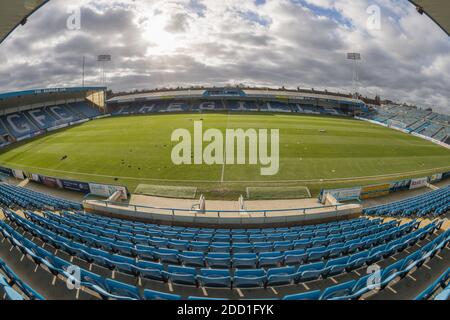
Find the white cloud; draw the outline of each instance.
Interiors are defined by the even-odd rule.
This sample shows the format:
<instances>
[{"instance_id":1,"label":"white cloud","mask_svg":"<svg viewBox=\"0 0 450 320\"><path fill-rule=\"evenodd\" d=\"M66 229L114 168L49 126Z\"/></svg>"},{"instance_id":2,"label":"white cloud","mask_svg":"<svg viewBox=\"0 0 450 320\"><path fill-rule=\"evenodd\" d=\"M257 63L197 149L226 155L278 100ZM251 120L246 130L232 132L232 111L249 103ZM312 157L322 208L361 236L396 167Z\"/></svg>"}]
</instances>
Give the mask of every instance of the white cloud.
<instances>
[{"instance_id":1,"label":"white cloud","mask_svg":"<svg viewBox=\"0 0 450 320\"><path fill-rule=\"evenodd\" d=\"M73 31L66 28L67 13L67 0L53 0L31 18L28 24L15 32L0 48L0 91L14 90L35 87L80 85L81 56L88 57L88 84L95 84L99 77L95 56L101 53L112 53L113 61L109 67L110 87L117 90L198 84L217 85L232 83L296 87L297 85L341 91L352 90L351 64L345 60L345 52L356 51L362 52L361 73L361 93L371 95L380 94L384 97L434 107L450 114L450 39L428 17L418 14L407 0L267 0L260 5L253 1L231 0L82 0L77 2L81 9L81 29ZM366 10L371 4L380 7L380 30L370 29L366 24L371 15Z\"/></svg>"}]
</instances>

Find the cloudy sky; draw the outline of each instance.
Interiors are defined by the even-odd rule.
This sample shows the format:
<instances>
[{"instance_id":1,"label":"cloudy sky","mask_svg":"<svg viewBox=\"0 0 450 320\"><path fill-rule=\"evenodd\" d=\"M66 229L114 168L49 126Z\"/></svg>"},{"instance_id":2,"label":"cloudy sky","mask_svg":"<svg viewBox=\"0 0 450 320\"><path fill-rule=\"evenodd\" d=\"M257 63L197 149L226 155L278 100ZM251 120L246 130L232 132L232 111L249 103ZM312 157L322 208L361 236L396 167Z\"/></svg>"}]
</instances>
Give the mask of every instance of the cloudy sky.
<instances>
[{"instance_id":1,"label":"cloudy sky","mask_svg":"<svg viewBox=\"0 0 450 320\"><path fill-rule=\"evenodd\" d=\"M363 59L360 64L360 91L365 94L433 107L450 115L450 38L427 17L419 15L407 0L148 0L87 0L75 1L53 0L31 17L26 25L18 29L0 47L0 92L34 88L70 86L80 86L82 57L86 57L86 81L88 85L100 84L99 67L96 61L97 54L110 53L114 60L107 66L109 87L115 90L123 90L196 85L216 85L235 84L313 88L343 91L352 90L352 64L345 60L347 52L361 52Z\"/></svg>"}]
</instances>

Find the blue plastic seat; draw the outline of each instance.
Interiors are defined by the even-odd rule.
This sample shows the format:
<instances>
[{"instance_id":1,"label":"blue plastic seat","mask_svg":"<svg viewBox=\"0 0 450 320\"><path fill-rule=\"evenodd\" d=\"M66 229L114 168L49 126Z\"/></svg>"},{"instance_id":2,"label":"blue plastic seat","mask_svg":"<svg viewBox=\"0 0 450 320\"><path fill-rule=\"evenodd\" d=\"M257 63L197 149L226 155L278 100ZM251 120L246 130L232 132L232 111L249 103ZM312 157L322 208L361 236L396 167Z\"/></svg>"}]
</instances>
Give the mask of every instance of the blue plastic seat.
<instances>
[{"instance_id":1,"label":"blue plastic seat","mask_svg":"<svg viewBox=\"0 0 450 320\"><path fill-rule=\"evenodd\" d=\"M139 277L147 279L163 281L165 280L163 273L163 265L159 263L150 262L146 261L138 261L135 268L134 269L136 273L137 273Z\"/></svg>"},{"instance_id":2,"label":"blue plastic seat","mask_svg":"<svg viewBox=\"0 0 450 320\"><path fill-rule=\"evenodd\" d=\"M314 290L316 291L312 291L301 293L291 295L287 295L282 299L285 300L317 300L319 299L321 295L321 291L319 290Z\"/></svg>"},{"instance_id":3,"label":"blue plastic seat","mask_svg":"<svg viewBox=\"0 0 450 320\"><path fill-rule=\"evenodd\" d=\"M304 265L299 266L294 275L293 278L296 283L299 282L304 282L314 280L320 278L325 268L325 263L323 262L315 262L317 263L312 263Z\"/></svg>"},{"instance_id":4,"label":"blue plastic seat","mask_svg":"<svg viewBox=\"0 0 450 320\"><path fill-rule=\"evenodd\" d=\"M200 252L187 251L183 251L182 253L178 255L179 258L182 264L186 266L195 267L204 267L204 262L205 264L204 257L204 253Z\"/></svg>"},{"instance_id":5,"label":"blue plastic seat","mask_svg":"<svg viewBox=\"0 0 450 320\"><path fill-rule=\"evenodd\" d=\"M233 257L232 262L233 268L256 268L258 260L257 254L253 253L235 253Z\"/></svg>"},{"instance_id":6,"label":"blue plastic seat","mask_svg":"<svg viewBox=\"0 0 450 320\"><path fill-rule=\"evenodd\" d=\"M179 263L178 252L177 250L168 249L164 250L163 249L159 249L159 250L154 252L154 256L158 258L159 259L161 263L173 264L177 264Z\"/></svg>"},{"instance_id":7,"label":"blue plastic seat","mask_svg":"<svg viewBox=\"0 0 450 320\"><path fill-rule=\"evenodd\" d=\"M228 253L209 253L205 258L205 260L207 264L210 268L230 268L231 264L231 255Z\"/></svg>"},{"instance_id":8,"label":"blue plastic seat","mask_svg":"<svg viewBox=\"0 0 450 320\"><path fill-rule=\"evenodd\" d=\"M197 279L202 286L209 287L231 287L231 283L232 283L230 275L229 270L215 269L201 269L200 273L197 277Z\"/></svg>"},{"instance_id":9,"label":"blue plastic seat","mask_svg":"<svg viewBox=\"0 0 450 320\"><path fill-rule=\"evenodd\" d=\"M386 287L393 280L400 275L400 273L402 270L405 260L406 259L402 259L390 265L381 271L381 278L380 280L382 289Z\"/></svg>"},{"instance_id":10,"label":"blue plastic seat","mask_svg":"<svg viewBox=\"0 0 450 320\"><path fill-rule=\"evenodd\" d=\"M446 288L435 297L434 300L442 301L446 301L450 300L450 288Z\"/></svg>"},{"instance_id":11,"label":"blue plastic seat","mask_svg":"<svg viewBox=\"0 0 450 320\"><path fill-rule=\"evenodd\" d=\"M258 260L259 267L275 267L280 266L284 258L284 255L280 252L263 252L259 254L259 262Z\"/></svg>"},{"instance_id":12,"label":"blue plastic seat","mask_svg":"<svg viewBox=\"0 0 450 320\"><path fill-rule=\"evenodd\" d=\"M231 248L233 253L252 253L253 251L253 245L249 243L233 243L232 247Z\"/></svg>"},{"instance_id":13,"label":"blue plastic seat","mask_svg":"<svg viewBox=\"0 0 450 320\"><path fill-rule=\"evenodd\" d=\"M328 300L332 299L336 297L349 295L354 287L356 283L356 280L352 280L344 283L338 284L334 286L326 288L323 293L319 299L322 300Z\"/></svg>"},{"instance_id":14,"label":"blue plastic seat","mask_svg":"<svg viewBox=\"0 0 450 320\"><path fill-rule=\"evenodd\" d=\"M196 286L197 285L196 274L196 270L195 268L176 266L169 266L167 272L164 272L164 277L165 275L166 279L171 281L172 282L177 284L188 285Z\"/></svg>"},{"instance_id":15,"label":"blue plastic seat","mask_svg":"<svg viewBox=\"0 0 450 320\"><path fill-rule=\"evenodd\" d=\"M181 296L179 295L167 293L165 293L153 290L147 289L145 289L143 294L143 298L146 300L181 300Z\"/></svg>"},{"instance_id":16,"label":"blue plastic seat","mask_svg":"<svg viewBox=\"0 0 450 320\"><path fill-rule=\"evenodd\" d=\"M230 243L218 242L214 242L210 244L210 251L212 252L225 253L229 253L231 248L230 247Z\"/></svg>"},{"instance_id":17,"label":"blue plastic seat","mask_svg":"<svg viewBox=\"0 0 450 320\"><path fill-rule=\"evenodd\" d=\"M303 263L307 260L307 256L308 256L304 249L296 249L298 250L293 250L285 251L284 254L284 263L287 265L299 265Z\"/></svg>"},{"instance_id":18,"label":"blue plastic seat","mask_svg":"<svg viewBox=\"0 0 450 320\"><path fill-rule=\"evenodd\" d=\"M251 288L264 287L267 280L266 274L265 270L261 269L249 270L242 270L236 269L233 279L233 286L239 288Z\"/></svg>"},{"instance_id":19,"label":"blue plastic seat","mask_svg":"<svg viewBox=\"0 0 450 320\"><path fill-rule=\"evenodd\" d=\"M292 283L294 272L295 274L295 267L289 266L288 267L272 268L267 271L267 286L275 286L288 285Z\"/></svg>"},{"instance_id":20,"label":"blue plastic seat","mask_svg":"<svg viewBox=\"0 0 450 320\"><path fill-rule=\"evenodd\" d=\"M322 260L328 257L330 250L326 247L320 247L316 248L312 248L307 250L308 256L308 261L313 262Z\"/></svg>"},{"instance_id":21,"label":"blue plastic seat","mask_svg":"<svg viewBox=\"0 0 450 320\"><path fill-rule=\"evenodd\" d=\"M5 286L4 288L3 286L4 293L5 291L6 300L13 300L17 301L20 300L24 300L24 297L21 295L19 293L9 286ZM1 286L0 289L2 289Z\"/></svg>"},{"instance_id":22,"label":"blue plastic seat","mask_svg":"<svg viewBox=\"0 0 450 320\"><path fill-rule=\"evenodd\" d=\"M218 298L206 297L190 296L186 299L188 300L207 301L213 301L226 300L228 299L222 298Z\"/></svg>"},{"instance_id":23,"label":"blue plastic seat","mask_svg":"<svg viewBox=\"0 0 450 320\"><path fill-rule=\"evenodd\" d=\"M349 259L348 255L343 257L330 260L328 260L325 267L328 270L324 277L333 276L340 274L344 272L348 265L347 263Z\"/></svg>"},{"instance_id":24,"label":"blue plastic seat","mask_svg":"<svg viewBox=\"0 0 450 320\"><path fill-rule=\"evenodd\" d=\"M116 297L120 297L120 299L127 298L125 299L135 300L139 300L141 299L141 295L139 290L137 287L117 281L110 279L106 279L106 284L109 293Z\"/></svg>"}]
</instances>

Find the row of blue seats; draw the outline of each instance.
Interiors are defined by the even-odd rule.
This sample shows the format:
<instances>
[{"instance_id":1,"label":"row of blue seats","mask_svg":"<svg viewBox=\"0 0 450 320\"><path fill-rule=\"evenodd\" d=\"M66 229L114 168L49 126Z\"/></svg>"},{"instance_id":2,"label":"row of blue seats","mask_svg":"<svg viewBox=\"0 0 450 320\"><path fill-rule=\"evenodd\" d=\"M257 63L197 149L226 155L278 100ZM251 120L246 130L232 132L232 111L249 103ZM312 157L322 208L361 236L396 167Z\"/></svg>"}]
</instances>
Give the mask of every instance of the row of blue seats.
<instances>
[{"instance_id":1,"label":"row of blue seats","mask_svg":"<svg viewBox=\"0 0 450 320\"><path fill-rule=\"evenodd\" d=\"M304 265L276 268L272 268L266 271L261 269L257 270L236 270L233 279L230 270L214 269L201 269L173 266L168 266L167 271L163 270L163 265L141 261L137 262L133 259L109 254L81 245L68 244L66 239L47 232L42 228L29 222L21 217L8 213L7 217L32 234L50 243L57 248L70 253L73 249L73 255L81 257L84 261L92 262L113 270L117 270L141 277L165 281L169 280L175 283L220 287L228 287L232 284L237 287L286 285L295 282L308 281L337 274L360 267L365 264L371 264L404 248L431 233L440 225L433 223L420 230L406 235L388 244L378 246L356 254L324 262L323 261Z\"/></svg>"},{"instance_id":2,"label":"row of blue seats","mask_svg":"<svg viewBox=\"0 0 450 320\"><path fill-rule=\"evenodd\" d=\"M450 233L446 232L419 250L411 254L407 257L381 270L381 278L378 283L372 284L369 280L370 275L365 276L357 281L352 280L343 284L338 284L329 288L325 289L323 293L319 291L315 291L286 296L283 299L290 300L313 299L357 299L366 293L375 289L382 288L386 286L400 276L403 277L412 269L421 265L426 259L430 259L450 241ZM143 293L136 287L113 280L104 278L86 270L80 268L80 285L100 294L105 299L148 299L179 300L182 296L175 294L171 294L145 289ZM0 228L3 234L13 245L17 247L39 265L45 265L47 269L55 275L60 275L68 279L73 279L72 274L66 271L70 264L38 246L18 233L6 224L2 222ZM194 300L205 298L199 297L188 297Z\"/></svg>"},{"instance_id":3,"label":"row of blue seats","mask_svg":"<svg viewBox=\"0 0 450 320\"><path fill-rule=\"evenodd\" d=\"M41 130L35 125L31 121L25 112L16 112L16 113L0 116L0 122L3 122L4 126L7 130L7 134L12 134L14 137L19 138L39 133Z\"/></svg>"},{"instance_id":4,"label":"row of blue seats","mask_svg":"<svg viewBox=\"0 0 450 320\"><path fill-rule=\"evenodd\" d=\"M363 210L363 213L368 215L385 216L399 216L408 217L414 215L421 217L425 216L431 213L435 216L439 216L449 211L450 209L450 186L420 195L399 201L387 204L369 208Z\"/></svg>"},{"instance_id":5,"label":"row of blue seats","mask_svg":"<svg viewBox=\"0 0 450 320\"><path fill-rule=\"evenodd\" d=\"M434 297L440 300L440 299L445 300L449 299L450 292L449 288L450 282L450 267L445 272L428 287L417 296L414 300L428 300ZM445 292L447 289L447 293Z\"/></svg>"},{"instance_id":6,"label":"row of blue seats","mask_svg":"<svg viewBox=\"0 0 450 320\"><path fill-rule=\"evenodd\" d=\"M71 104L71 108L78 113L81 114L82 118L94 118L100 116L102 113L97 109L88 105L87 103L83 102L79 102Z\"/></svg>"},{"instance_id":7,"label":"row of blue seats","mask_svg":"<svg viewBox=\"0 0 450 320\"><path fill-rule=\"evenodd\" d=\"M408 232L417 227L418 223L414 221L396 228L398 223L394 221L378 227L378 232L362 238L327 247L322 246L281 251L252 253L244 252L231 254L214 252L208 253L200 251L189 251L139 245L123 242L118 243L110 238L101 240L95 235L81 233L77 230L64 228L50 223L43 218L31 213L26 213L28 218L46 229L51 230L61 236L69 237L72 241L76 241L109 252L121 254L146 260L160 261L164 263L182 264L188 266L201 267L206 265L214 267L228 268L232 266L239 267L256 268L256 266L265 267L284 265L290 265L318 261L324 259L334 258L367 249L396 237ZM237 248L243 249L243 247L233 247L237 252Z\"/></svg>"},{"instance_id":8,"label":"row of blue seats","mask_svg":"<svg viewBox=\"0 0 450 320\"><path fill-rule=\"evenodd\" d=\"M267 237L272 237L274 241L286 240L286 237L294 239L301 238L308 238L337 235L355 230L356 228L363 227L380 223L381 219L370 220L365 218L361 218L335 223L320 225L303 226L287 228L247 229L222 229L200 228L191 228L167 226L133 222L119 219L94 216L88 214L61 212L62 218L66 218L76 223L103 228L136 235L141 234L158 237L183 238L190 240L195 240L195 237L223 239L255 239L255 241L266 241ZM44 215L48 213L43 212Z\"/></svg>"},{"instance_id":9,"label":"row of blue seats","mask_svg":"<svg viewBox=\"0 0 450 320\"><path fill-rule=\"evenodd\" d=\"M409 272L422 266L427 261L431 259L448 245L450 241L450 230L447 230L426 245L402 259L380 270L379 279L372 274L365 275L358 280L353 280L327 288L322 294L319 290L286 296L284 299L289 300L313 300L323 298L330 300L354 300L359 299L369 292L383 290L392 283L407 276Z\"/></svg>"},{"instance_id":10,"label":"row of blue seats","mask_svg":"<svg viewBox=\"0 0 450 320\"><path fill-rule=\"evenodd\" d=\"M135 245L147 245L159 247L172 248L180 250L227 252L239 252L243 253L271 251L283 251L293 249L306 249L319 246L327 246L361 238L372 234L386 230L393 226L398 225L398 221L392 221L387 224L379 224L381 220L372 221L368 221L355 226L349 231L327 236L319 236L316 234L306 233L300 233L295 235L279 234L268 235L264 236L258 235L248 237L244 236L239 236L217 235L203 234L195 236L188 234L180 234L176 236L167 232L159 232L155 234L148 231L142 234L137 232L133 235L132 233L119 231L106 225L100 227L72 221L65 218L61 218L54 214L48 212L44 212L45 219L36 215L29 211L24 211L28 218L41 220L47 219L56 224L73 229L77 232L83 232L98 236L100 240L110 241L111 239Z\"/></svg>"},{"instance_id":11,"label":"row of blue seats","mask_svg":"<svg viewBox=\"0 0 450 320\"><path fill-rule=\"evenodd\" d=\"M296 105L277 102L262 103L258 103L250 101L227 101L211 100L192 104L181 101L165 102L147 102L135 103L117 107L112 111L112 115L129 114L165 113L170 112L182 112L217 111L226 110L233 111L261 111L284 112L292 112L293 108L297 113L299 111ZM316 107L317 113L325 110L321 108Z\"/></svg>"},{"instance_id":12,"label":"row of blue seats","mask_svg":"<svg viewBox=\"0 0 450 320\"><path fill-rule=\"evenodd\" d=\"M42 193L32 190L20 187L9 185L4 183L0 183L0 201L5 205L10 207L12 202L21 207L26 208L48 209L49 207L54 209L67 210L82 210L82 205L76 202L67 200L60 198L55 197Z\"/></svg>"},{"instance_id":13,"label":"row of blue seats","mask_svg":"<svg viewBox=\"0 0 450 320\"><path fill-rule=\"evenodd\" d=\"M27 284L19 278L9 266L0 258L0 293L3 289L5 295L8 300L24 300L24 296L25 297L31 300L44 300L44 298ZM14 287L17 287L23 294L19 293Z\"/></svg>"},{"instance_id":14,"label":"row of blue seats","mask_svg":"<svg viewBox=\"0 0 450 320\"><path fill-rule=\"evenodd\" d=\"M177 112L190 112L213 111L227 111L260 112L280 112L289 113L291 112L309 114L340 115L346 115L344 111L338 109L304 104L275 102L261 103L250 101L216 101L212 100L193 104L187 103L184 101L158 102L143 102L117 106L113 106L111 114L116 115L143 114Z\"/></svg>"},{"instance_id":15,"label":"row of blue seats","mask_svg":"<svg viewBox=\"0 0 450 320\"><path fill-rule=\"evenodd\" d=\"M127 300L134 299L129 297L128 287L133 287L111 279L106 279L96 274L80 268L80 274L79 279L75 279L73 271L68 270L75 267L70 263L57 257L53 254L37 245L33 242L23 236L3 221L0 221L0 232L9 242L27 257L31 259L36 265L45 268L55 276L61 276L75 285L79 285L96 293L105 299L112 299Z\"/></svg>"}]
</instances>

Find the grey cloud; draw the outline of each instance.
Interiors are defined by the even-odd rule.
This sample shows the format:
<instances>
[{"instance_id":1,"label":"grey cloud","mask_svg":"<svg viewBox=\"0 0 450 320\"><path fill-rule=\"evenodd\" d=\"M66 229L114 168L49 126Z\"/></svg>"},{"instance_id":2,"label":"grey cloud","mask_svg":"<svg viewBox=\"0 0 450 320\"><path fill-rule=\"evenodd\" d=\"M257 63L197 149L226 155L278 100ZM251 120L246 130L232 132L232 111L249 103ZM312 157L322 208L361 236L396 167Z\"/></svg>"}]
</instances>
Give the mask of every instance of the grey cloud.
<instances>
[{"instance_id":1,"label":"grey cloud","mask_svg":"<svg viewBox=\"0 0 450 320\"><path fill-rule=\"evenodd\" d=\"M286 1L271 1L259 6L257 10L267 10L261 14L271 19L271 24L265 27L240 26L238 22L239 13L231 14L232 7L227 7L223 16L213 15L207 1L194 0L179 2L186 5L186 12L176 11L167 16L165 30L190 41L192 45L184 45L167 54L147 54L149 49L157 48L158 43L152 43L143 35L142 26L152 20L134 9L133 4L116 1L92 1L81 7L81 30L70 31L65 27L68 14L65 0L55 0L31 17L29 23L20 29L0 47L0 59L5 62L0 65L0 91L19 90L38 87L80 85L82 55L87 57L86 73L89 85L98 83L99 71L95 56L102 53L113 54L113 61L107 66L111 88L118 91L168 86L213 85L223 85L231 82L292 87L300 85L304 87L326 88L342 92L352 89L352 75L351 64L344 58L347 51L360 50L363 56L360 68L361 93L373 95L380 92L383 98L414 102L450 113L450 96L447 72L424 73L423 69L432 65L439 56L447 57L450 53L450 42L447 37L439 35L438 29L428 35L429 22L425 19L412 22L421 38L397 24L385 25L377 36L370 35L356 26L343 26L333 19L318 17L311 11ZM388 16L400 19L413 19L415 12L403 9L401 16L396 16L394 11L387 8ZM148 12L159 11L159 16L168 12L153 7ZM265 9L269 4L271 9Z\"/></svg>"}]
</instances>

